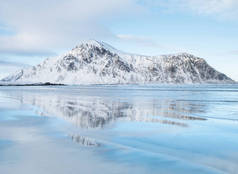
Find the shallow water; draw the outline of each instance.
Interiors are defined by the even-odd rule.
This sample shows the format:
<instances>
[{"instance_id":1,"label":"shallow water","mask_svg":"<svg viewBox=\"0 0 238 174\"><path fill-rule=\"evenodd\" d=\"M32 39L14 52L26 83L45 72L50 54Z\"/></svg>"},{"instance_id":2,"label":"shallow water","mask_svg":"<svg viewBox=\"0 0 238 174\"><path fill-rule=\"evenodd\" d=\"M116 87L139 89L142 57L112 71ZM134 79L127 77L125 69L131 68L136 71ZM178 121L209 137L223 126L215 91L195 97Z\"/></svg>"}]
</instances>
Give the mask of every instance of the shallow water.
<instances>
[{"instance_id":1,"label":"shallow water","mask_svg":"<svg viewBox=\"0 0 238 174\"><path fill-rule=\"evenodd\" d=\"M0 172L6 174L25 174L32 173L36 174L91 173L129 173L134 172L139 173L238 173L238 85L188 85L184 86L166 85L129 85L123 86L101 85L90 85L92 86L28 87L0 87Z\"/></svg>"}]
</instances>

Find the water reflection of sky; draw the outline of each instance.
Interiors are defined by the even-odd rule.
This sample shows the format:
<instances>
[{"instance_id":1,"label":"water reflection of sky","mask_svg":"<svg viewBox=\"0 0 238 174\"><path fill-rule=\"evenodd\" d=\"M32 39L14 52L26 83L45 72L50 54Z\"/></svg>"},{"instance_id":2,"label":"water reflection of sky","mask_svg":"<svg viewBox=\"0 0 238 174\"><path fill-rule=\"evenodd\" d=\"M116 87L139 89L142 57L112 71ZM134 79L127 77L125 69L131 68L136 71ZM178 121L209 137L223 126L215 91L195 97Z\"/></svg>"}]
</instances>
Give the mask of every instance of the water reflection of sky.
<instances>
[{"instance_id":1,"label":"water reflection of sky","mask_svg":"<svg viewBox=\"0 0 238 174\"><path fill-rule=\"evenodd\" d=\"M0 134L0 140L3 138L18 142L25 139L40 141L41 146L51 146L64 150L67 148L76 150L79 154L84 153L91 156L91 162L100 164L113 166L119 171L123 172L132 170L131 166L138 168L138 173L156 173L160 172L171 173L235 173L238 169L237 165L238 159L238 141L236 137L238 130L237 126L238 114L238 92L235 86L197 86L193 87L189 86L177 87L171 86L83 86L74 86L70 87L22 87L17 90L13 87L4 87L0 89L1 101L1 110L0 125L4 125L1 129L18 129L20 138L15 136L11 137L4 132ZM64 155L74 162L84 158L72 159L66 151ZM45 117L35 117L35 113ZM71 144L66 140L72 139ZM54 142L52 146L50 141Z\"/></svg>"}]
</instances>

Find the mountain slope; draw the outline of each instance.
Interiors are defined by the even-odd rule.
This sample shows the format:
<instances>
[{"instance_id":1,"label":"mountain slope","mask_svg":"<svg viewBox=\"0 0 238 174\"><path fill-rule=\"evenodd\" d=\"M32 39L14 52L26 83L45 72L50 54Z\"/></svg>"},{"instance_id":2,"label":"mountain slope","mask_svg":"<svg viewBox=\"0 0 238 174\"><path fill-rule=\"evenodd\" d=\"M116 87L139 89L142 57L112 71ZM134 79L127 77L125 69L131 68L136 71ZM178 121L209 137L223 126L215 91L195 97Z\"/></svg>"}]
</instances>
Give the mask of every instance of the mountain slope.
<instances>
[{"instance_id":1,"label":"mountain slope","mask_svg":"<svg viewBox=\"0 0 238 174\"><path fill-rule=\"evenodd\" d=\"M106 43L94 41L88 41L76 47L66 54L55 58L47 59L39 65L26 69L21 70L14 74L3 79L4 82L25 83L34 83L44 82L71 84L114 84L137 83L232 83L233 80L212 68L205 60L186 53L172 55L154 56L146 56L127 54L117 50Z\"/></svg>"}]
</instances>

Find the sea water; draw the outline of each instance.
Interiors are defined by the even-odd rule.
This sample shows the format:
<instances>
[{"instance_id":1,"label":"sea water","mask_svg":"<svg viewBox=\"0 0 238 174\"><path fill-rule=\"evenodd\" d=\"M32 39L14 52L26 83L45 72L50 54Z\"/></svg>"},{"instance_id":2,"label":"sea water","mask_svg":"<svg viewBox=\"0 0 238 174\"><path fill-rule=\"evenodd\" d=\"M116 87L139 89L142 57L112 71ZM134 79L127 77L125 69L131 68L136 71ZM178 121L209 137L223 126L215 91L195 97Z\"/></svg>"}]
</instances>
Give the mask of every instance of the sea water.
<instances>
[{"instance_id":1,"label":"sea water","mask_svg":"<svg viewBox=\"0 0 238 174\"><path fill-rule=\"evenodd\" d=\"M83 86L72 86L12 87L0 87L0 174L56 174L101 173L105 174L124 173L203 173L238 173L238 85L88 85Z\"/></svg>"}]
</instances>

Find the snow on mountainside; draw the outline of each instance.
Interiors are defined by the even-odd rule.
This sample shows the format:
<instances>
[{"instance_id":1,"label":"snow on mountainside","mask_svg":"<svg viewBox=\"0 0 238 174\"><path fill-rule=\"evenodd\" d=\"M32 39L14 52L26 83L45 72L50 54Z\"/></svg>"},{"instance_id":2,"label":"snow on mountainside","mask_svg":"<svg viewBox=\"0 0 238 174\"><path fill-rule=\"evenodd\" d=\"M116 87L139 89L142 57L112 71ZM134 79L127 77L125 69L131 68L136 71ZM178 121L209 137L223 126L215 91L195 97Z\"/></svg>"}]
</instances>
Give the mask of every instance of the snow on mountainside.
<instances>
[{"instance_id":1,"label":"snow on mountainside","mask_svg":"<svg viewBox=\"0 0 238 174\"><path fill-rule=\"evenodd\" d=\"M47 59L40 64L27 69L23 69L16 73L3 79L2 81L14 83L44 83L48 82L52 83L71 84L115 84L138 83L233 83L234 81L225 75L212 68L204 59L185 53L171 55L153 56L146 56L129 54L119 51L104 42L93 41L93 40L81 44L70 51L65 55L54 58Z\"/></svg>"}]
</instances>

